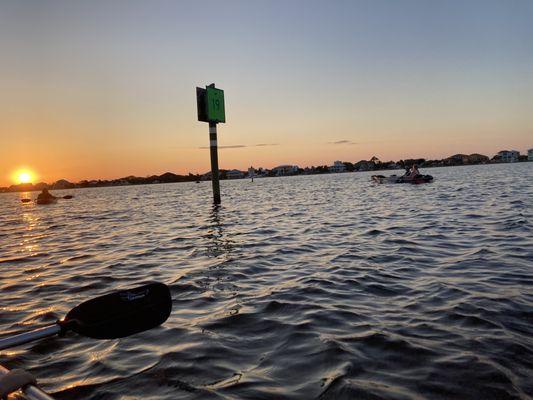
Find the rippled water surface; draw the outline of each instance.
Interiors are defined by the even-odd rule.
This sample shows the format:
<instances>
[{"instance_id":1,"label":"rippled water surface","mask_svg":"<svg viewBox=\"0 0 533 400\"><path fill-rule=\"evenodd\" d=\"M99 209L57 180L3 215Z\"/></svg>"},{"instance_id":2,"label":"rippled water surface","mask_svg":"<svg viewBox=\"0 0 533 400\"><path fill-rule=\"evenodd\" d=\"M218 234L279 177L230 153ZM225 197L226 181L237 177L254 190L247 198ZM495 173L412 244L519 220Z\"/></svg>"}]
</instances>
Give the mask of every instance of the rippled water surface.
<instances>
[{"instance_id":1,"label":"rippled water surface","mask_svg":"<svg viewBox=\"0 0 533 400\"><path fill-rule=\"evenodd\" d=\"M429 169L436 182L424 185L378 185L370 182L370 172L222 182L223 204L218 210L211 205L211 190L209 182L91 189L71 191L76 197L47 207L20 203L20 198L37 194L0 194L0 336L5 336L49 324L85 299L154 279L170 285L174 310L164 326L122 340L98 341L70 334L17 347L0 353L1 364L29 369L56 399L494 399L530 399L533 395L533 162L524 164Z\"/></svg>"}]
</instances>

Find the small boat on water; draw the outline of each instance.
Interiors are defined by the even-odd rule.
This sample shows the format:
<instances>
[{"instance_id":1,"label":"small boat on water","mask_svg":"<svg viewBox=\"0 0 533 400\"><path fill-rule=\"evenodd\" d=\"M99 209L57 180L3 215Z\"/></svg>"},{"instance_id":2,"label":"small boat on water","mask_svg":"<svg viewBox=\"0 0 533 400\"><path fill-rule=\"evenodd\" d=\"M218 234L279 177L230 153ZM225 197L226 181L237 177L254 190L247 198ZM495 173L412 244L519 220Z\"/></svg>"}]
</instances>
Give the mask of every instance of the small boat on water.
<instances>
[{"instance_id":1,"label":"small boat on water","mask_svg":"<svg viewBox=\"0 0 533 400\"><path fill-rule=\"evenodd\" d=\"M50 197L43 197L39 198L39 197L35 200L36 204L43 205L55 204L59 199L71 199L75 197L72 195L66 195L62 197L48 196ZM30 200L26 201L26 199L22 199L21 201L25 202L32 201Z\"/></svg>"},{"instance_id":2,"label":"small boat on water","mask_svg":"<svg viewBox=\"0 0 533 400\"><path fill-rule=\"evenodd\" d=\"M36 199L36 203L40 205L46 205L53 204L57 202L57 198L49 198L39 199L40 198Z\"/></svg>"},{"instance_id":3,"label":"small boat on water","mask_svg":"<svg viewBox=\"0 0 533 400\"><path fill-rule=\"evenodd\" d=\"M389 183L405 183L416 184L429 183L433 181L433 177L430 175L419 175L413 178L409 178L402 176L392 175L387 177L382 175L372 175L371 179L375 182L380 184Z\"/></svg>"}]
</instances>

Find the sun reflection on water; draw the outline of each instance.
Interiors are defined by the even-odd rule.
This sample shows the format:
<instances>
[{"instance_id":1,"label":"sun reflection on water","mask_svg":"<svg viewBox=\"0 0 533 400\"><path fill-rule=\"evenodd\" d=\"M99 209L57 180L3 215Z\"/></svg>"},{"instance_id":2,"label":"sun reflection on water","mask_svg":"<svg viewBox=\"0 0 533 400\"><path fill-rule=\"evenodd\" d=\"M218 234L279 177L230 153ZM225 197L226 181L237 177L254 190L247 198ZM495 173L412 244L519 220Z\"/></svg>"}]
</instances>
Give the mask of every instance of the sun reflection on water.
<instances>
[{"instance_id":1,"label":"sun reflection on water","mask_svg":"<svg viewBox=\"0 0 533 400\"><path fill-rule=\"evenodd\" d=\"M20 252L24 253L28 253L32 255L36 254L39 250L40 246L38 241L39 237L36 233L38 230L40 223L40 217L36 215L28 209L28 211L22 213L21 215L24 227L24 231L22 240L20 243Z\"/></svg>"}]
</instances>

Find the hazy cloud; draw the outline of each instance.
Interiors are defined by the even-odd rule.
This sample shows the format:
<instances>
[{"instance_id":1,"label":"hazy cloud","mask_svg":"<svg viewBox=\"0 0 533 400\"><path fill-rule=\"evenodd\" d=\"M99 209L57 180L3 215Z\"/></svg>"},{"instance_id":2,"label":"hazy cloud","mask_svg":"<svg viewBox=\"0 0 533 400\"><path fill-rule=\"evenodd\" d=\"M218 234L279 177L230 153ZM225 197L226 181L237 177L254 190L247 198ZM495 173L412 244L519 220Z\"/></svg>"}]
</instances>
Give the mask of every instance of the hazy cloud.
<instances>
[{"instance_id":1,"label":"hazy cloud","mask_svg":"<svg viewBox=\"0 0 533 400\"><path fill-rule=\"evenodd\" d=\"M219 149L224 149L241 148L247 147L249 146L238 144L236 145L226 145L218 146ZM199 147L199 149L208 149L211 147L207 146L202 146L204 147Z\"/></svg>"},{"instance_id":2,"label":"hazy cloud","mask_svg":"<svg viewBox=\"0 0 533 400\"><path fill-rule=\"evenodd\" d=\"M341 144L355 145L359 143L348 140L338 140L340 141L328 142L326 143L331 144L332 144L336 145Z\"/></svg>"},{"instance_id":3,"label":"hazy cloud","mask_svg":"<svg viewBox=\"0 0 533 400\"><path fill-rule=\"evenodd\" d=\"M239 144L235 145L226 145L218 146L219 149L232 149L237 148L256 147L275 146L280 145L276 143L268 144L270 143L260 143L262 144L248 145ZM198 149L208 149L211 147L205 146L201 146L203 147L198 147Z\"/></svg>"}]
</instances>

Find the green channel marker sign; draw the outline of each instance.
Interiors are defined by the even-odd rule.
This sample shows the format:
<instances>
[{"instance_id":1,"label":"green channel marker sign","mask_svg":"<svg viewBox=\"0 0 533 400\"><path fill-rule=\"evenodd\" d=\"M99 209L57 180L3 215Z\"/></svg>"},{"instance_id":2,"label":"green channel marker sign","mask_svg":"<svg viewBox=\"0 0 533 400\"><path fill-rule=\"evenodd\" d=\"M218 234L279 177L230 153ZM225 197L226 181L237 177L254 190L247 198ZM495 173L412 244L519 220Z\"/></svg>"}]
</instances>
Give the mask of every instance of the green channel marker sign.
<instances>
[{"instance_id":1,"label":"green channel marker sign","mask_svg":"<svg viewBox=\"0 0 533 400\"><path fill-rule=\"evenodd\" d=\"M209 144L211 163L211 176L213 191L213 200L216 205L221 203L219 178L218 155L217 132L217 123L226 123L225 114L224 91L215 87L214 82L204 88L196 87L197 101L198 121L209 122Z\"/></svg>"},{"instance_id":2,"label":"green channel marker sign","mask_svg":"<svg viewBox=\"0 0 533 400\"><path fill-rule=\"evenodd\" d=\"M224 91L215 87L207 86L206 89L206 94L207 118L209 122L221 123L225 123L225 118L224 95Z\"/></svg>"}]
</instances>

